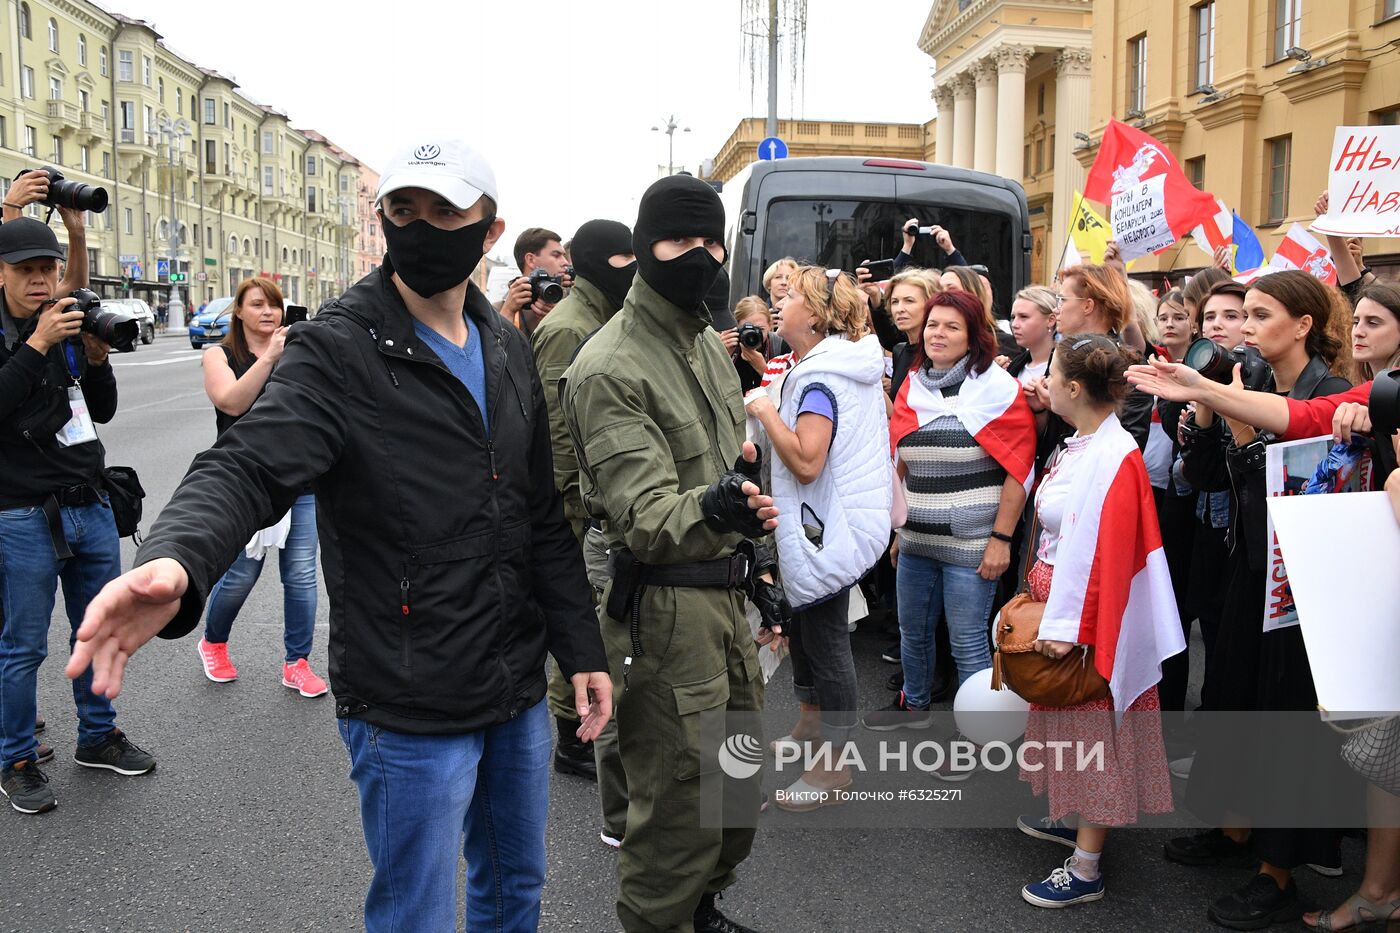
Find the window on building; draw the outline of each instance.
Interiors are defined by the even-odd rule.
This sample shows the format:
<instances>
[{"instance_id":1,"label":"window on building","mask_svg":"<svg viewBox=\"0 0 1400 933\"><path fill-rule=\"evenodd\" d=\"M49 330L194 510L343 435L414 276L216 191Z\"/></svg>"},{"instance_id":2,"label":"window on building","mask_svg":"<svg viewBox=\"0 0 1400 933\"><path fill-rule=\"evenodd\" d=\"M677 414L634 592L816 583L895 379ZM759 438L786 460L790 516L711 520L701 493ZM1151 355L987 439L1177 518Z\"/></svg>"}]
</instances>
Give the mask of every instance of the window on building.
<instances>
[{"instance_id":1,"label":"window on building","mask_svg":"<svg viewBox=\"0 0 1400 933\"><path fill-rule=\"evenodd\" d=\"M31 99L34 98L34 72L32 68L28 66L22 66L21 71L21 83L20 88L22 97Z\"/></svg>"},{"instance_id":2,"label":"window on building","mask_svg":"<svg viewBox=\"0 0 1400 933\"><path fill-rule=\"evenodd\" d=\"M307 209L308 213L315 213L317 209L316 202L316 198L317 190L315 186L308 186L306 190L307 202Z\"/></svg>"},{"instance_id":3,"label":"window on building","mask_svg":"<svg viewBox=\"0 0 1400 933\"><path fill-rule=\"evenodd\" d=\"M157 77L157 95L160 102L163 106L165 103L165 85L163 77Z\"/></svg>"},{"instance_id":4,"label":"window on building","mask_svg":"<svg viewBox=\"0 0 1400 933\"><path fill-rule=\"evenodd\" d=\"M90 172L90 149L87 145L80 147L80 154L79 167L84 172Z\"/></svg>"},{"instance_id":5,"label":"window on building","mask_svg":"<svg viewBox=\"0 0 1400 933\"><path fill-rule=\"evenodd\" d=\"M109 65L108 52L107 47L103 46L99 48L99 66L100 74L105 77L109 75Z\"/></svg>"},{"instance_id":6,"label":"window on building","mask_svg":"<svg viewBox=\"0 0 1400 933\"><path fill-rule=\"evenodd\" d=\"M84 89L78 90L78 101L80 112L85 113L90 112L90 93Z\"/></svg>"},{"instance_id":7,"label":"window on building","mask_svg":"<svg viewBox=\"0 0 1400 933\"><path fill-rule=\"evenodd\" d=\"M273 132L269 130L262 132L262 154L274 154L274 139Z\"/></svg>"},{"instance_id":8,"label":"window on building","mask_svg":"<svg viewBox=\"0 0 1400 933\"><path fill-rule=\"evenodd\" d=\"M206 242L206 249L212 250L212 243L213 231L212 227L205 227Z\"/></svg>"},{"instance_id":9,"label":"window on building","mask_svg":"<svg viewBox=\"0 0 1400 933\"><path fill-rule=\"evenodd\" d=\"M1186 174L1192 185L1199 189L1204 190L1205 161L1204 155L1186 160L1185 165Z\"/></svg>"},{"instance_id":10,"label":"window on building","mask_svg":"<svg viewBox=\"0 0 1400 933\"><path fill-rule=\"evenodd\" d=\"M133 212L131 208L124 208L124 218L123 216L124 233L130 235L134 233L134 223Z\"/></svg>"},{"instance_id":11,"label":"window on building","mask_svg":"<svg viewBox=\"0 0 1400 933\"><path fill-rule=\"evenodd\" d=\"M264 166L262 174L262 193L266 196L274 195L274 168L271 166Z\"/></svg>"},{"instance_id":12,"label":"window on building","mask_svg":"<svg viewBox=\"0 0 1400 933\"><path fill-rule=\"evenodd\" d=\"M26 125L25 130L25 140L24 153L32 157L38 155L37 146L37 131L35 127Z\"/></svg>"},{"instance_id":13,"label":"window on building","mask_svg":"<svg viewBox=\"0 0 1400 933\"><path fill-rule=\"evenodd\" d=\"M1147 69L1147 34L1142 34L1130 40L1128 44L1128 62L1126 111L1140 113L1145 112Z\"/></svg>"},{"instance_id":14,"label":"window on building","mask_svg":"<svg viewBox=\"0 0 1400 933\"><path fill-rule=\"evenodd\" d=\"M1046 103L1046 82L1042 82L1038 85L1037 92L1037 115L1044 115Z\"/></svg>"},{"instance_id":15,"label":"window on building","mask_svg":"<svg viewBox=\"0 0 1400 933\"><path fill-rule=\"evenodd\" d=\"M1301 46L1301 29L1303 0L1274 0L1274 27L1273 56L1275 61L1285 59L1288 48Z\"/></svg>"},{"instance_id":16,"label":"window on building","mask_svg":"<svg viewBox=\"0 0 1400 933\"><path fill-rule=\"evenodd\" d=\"M88 63L87 58L87 43L85 35L80 33L77 38L77 52L79 65L86 67Z\"/></svg>"},{"instance_id":17,"label":"window on building","mask_svg":"<svg viewBox=\"0 0 1400 933\"><path fill-rule=\"evenodd\" d=\"M214 125L217 119L216 114L217 114L216 103L214 99L205 97L204 100L204 114L203 123L206 125Z\"/></svg>"},{"instance_id":18,"label":"window on building","mask_svg":"<svg viewBox=\"0 0 1400 933\"><path fill-rule=\"evenodd\" d=\"M147 105L143 107L144 121L143 128L148 137L156 130L156 126L154 118L154 112L151 106Z\"/></svg>"},{"instance_id":19,"label":"window on building","mask_svg":"<svg viewBox=\"0 0 1400 933\"><path fill-rule=\"evenodd\" d=\"M1389 126L1400 124L1400 108L1394 108L1376 112L1372 114L1372 121L1373 125ZM1400 0L1395 0L1396 3L1400 3Z\"/></svg>"},{"instance_id":20,"label":"window on building","mask_svg":"<svg viewBox=\"0 0 1400 933\"><path fill-rule=\"evenodd\" d=\"M108 122L110 118L110 104L106 99L101 102L100 112L103 120Z\"/></svg>"},{"instance_id":21,"label":"window on building","mask_svg":"<svg viewBox=\"0 0 1400 933\"><path fill-rule=\"evenodd\" d=\"M306 169L306 174L313 177L316 173L316 157L308 154L305 159Z\"/></svg>"},{"instance_id":22,"label":"window on building","mask_svg":"<svg viewBox=\"0 0 1400 933\"><path fill-rule=\"evenodd\" d=\"M51 138L51 150L50 157L53 161L55 165L64 165L62 137L54 134Z\"/></svg>"},{"instance_id":23,"label":"window on building","mask_svg":"<svg viewBox=\"0 0 1400 933\"><path fill-rule=\"evenodd\" d=\"M57 23L55 19L49 18L47 27L48 45L50 51L59 52L59 32Z\"/></svg>"},{"instance_id":24,"label":"window on building","mask_svg":"<svg viewBox=\"0 0 1400 933\"><path fill-rule=\"evenodd\" d=\"M134 101L119 101L120 116L121 142L136 143L136 114Z\"/></svg>"},{"instance_id":25,"label":"window on building","mask_svg":"<svg viewBox=\"0 0 1400 933\"><path fill-rule=\"evenodd\" d=\"M1269 164L1267 199L1267 221L1271 223L1280 223L1288 216L1289 206L1289 191L1291 170L1291 136L1283 136L1268 140Z\"/></svg>"},{"instance_id":26,"label":"window on building","mask_svg":"<svg viewBox=\"0 0 1400 933\"><path fill-rule=\"evenodd\" d=\"M118 68L117 77L119 81L130 82L134 81L134 52L127 50L118 50Z\"/></svg>"},{"instance_id":27,"label":"window on building","mask_svg":"<svg viewBox=\"0 0 1400 933\"><path fill-rule=\"evenodd\" d=\"M1400 16L1400 0L1384 0L1383 11L1383 18L1389 18L1395 16Z\"/></svg>"},{"instance_id":28,"label":"window on building","mask_svg":"<svg viewBox=\"0 0 1400 933\"><path fill-rule=\"evenodd\" d=\"M101 153L101 165L102 169L101 173L104 178L111 178L111 154L105 151Z\"/></svg>"},{"instance_id":29,"label":"window on building","mask_svg":"<svg viewBox=\"0 0 1400 933\"><path fill-rule=\"evenodd\" d=\"M228 102L224 102L223 107L223 124L227 129L232 130L232 124L230 104Z\"/></svg>"},{"instance_id":30,"label":"window on building","mask_svg":"<svg viewBox=\"0 0 1400 933\"><path fill-rule=\"evenodd\" d=\"M101 266L100 263L100 253L98 249L94 248L88 248L89 266L90 273L94 275L100 275ZM100 217L102 215L95 215Z\"/></svg>"},{"instance_id":31,"label":"window on building","mask_svg":"<svg viewBox=\"0 0 1400 933\"><path fill-rule=\"evenodd\" d=\"M1038 177L1045 169L1045 143L1044 139L1037 139L1035 142L1035 173Z\"/></svg>"},{"instance_id":32,"label":"window on building","mask_svg":"<svg viewBox=\"0 0 1400 933\"><path fill-rule=\"evenodd\" d=\"M151 87L152 71L152 59L148 56L143 56L142 61L142 82L146 87Z\"/></svg>"},{"instance_id":33,"label":"window on building","mask_svg":"<svg viewBox=\"0 0 1400 933\"><path fill-rule=\"evenodd\" d=\"M63 96L63 87L61 78L54 76L50 76L49 81L49 100L62 100Z\"/></svg>"},{"instance_id":34,"label":"window on building","mask_svg":"<svg viewBox=\"0 0 1400 933\"><path fill-rule=\"evenodd\" d=\"M8 137L6 120L4 116L0 116L0 148L8 148Z\"/></svg>"},{"instance_id":35,"label":"window on building","mask_svg":"<svg viewBox=\"0 0 1400 933\"><path fill-rule=\"evenodd\" d=\"M1216 4L1215 0L1209 0L1192 7L1193 28L1192 55L1192 91L1214 83L1215 35L1215 26Z\"/></svg>"},{"instance_id":36,"label":"window on building","mask_svg":"<svg viewBox=\"0 0 1400 933\"><path fill-rule=\"evenodd\" d=\"M20 3L18 17L19 32L22 38L28 39L32 38L30 9L27 3Z\"/></svg>"},{"instance_id":37,"label":"window on building","mask_svg":"<svg viewBox=\"0 0 1400 933\"><path fill-rule=\"evenodd\" d=\"M231 145L228 143L224 143L223 152L223 170L225 175L232 175L231 154Z\"/></svg>"},{"instance_id":38,"label":"window on building","mask_svg":"<svg viewBox=\"0 0 1400 933\"><path fill-rule=\"evenodd\" d=\"M216 162L217 142L211 139L205 139L204 173L212 175L216 173L217 167Z\"/></svg>"}]
</instances>

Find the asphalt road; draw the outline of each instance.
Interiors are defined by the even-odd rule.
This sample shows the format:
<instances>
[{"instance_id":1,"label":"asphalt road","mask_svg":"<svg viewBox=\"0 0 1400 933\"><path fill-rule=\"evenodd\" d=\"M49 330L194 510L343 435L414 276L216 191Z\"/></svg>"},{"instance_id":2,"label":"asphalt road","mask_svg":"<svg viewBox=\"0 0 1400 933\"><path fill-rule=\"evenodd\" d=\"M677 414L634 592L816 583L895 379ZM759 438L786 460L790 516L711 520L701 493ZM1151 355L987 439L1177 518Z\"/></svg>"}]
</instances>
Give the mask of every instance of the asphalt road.
<instances>
[{"instance_id":1,"label":"asphalt road","mask_svg":"<svg viewBox=\"0 0 1400 933\"><path fill-rule=\"evenodd\" d=\"M345 750L336 733L330 699L305 700L280 685L281 605L277 574L267 571L233 630L230 652L242 675L236 683L216 686L201 676L194 637L152 643L132 661L118 709L119 725L160 760L155 773L135 779L79 768L71 759L76 730L70 689L62 673L68 628L60 601L51 631L50 659L40 671L39 699L58 758L46 768L60 803L56 812L34 818L0 806L0 931L348 931L361 927L361 902L370 877ZM1206 930L1205 905L1248 879L1246 871L1188 869L1162 861L1165 830L1115 830L1104 858L1108 894L1102 902L1065 911L1038 910L1020 900L1020 885L1044 877L1069 851L1006 829L813 829L804 816L771 811L763 816L755 850L722 905L732 916L766 933L1007 930ZM148 521L169 498L193 455L214 440L214 415L201 387L198 357L181 338L167 337L116 360L122 403L115 421L101 428L110 463L135 466L145 486ZM596 789L578 779L553 775L549 871L541 928L547 930L616 931L614 853L600 844ZM854 637L864 707L883 706L890 667L878 661L885 637L863 630ZM1304 892L1328 907L1357 888L1362 854L1359 842L1347 840L1344 878L1329 881L1305 871L1299 879ZM770 684L765 726L769 736L786 733L795 709L786 666ZM327 611L322 593L312 665L324 674Z\"/></svg>"}]
</instances>

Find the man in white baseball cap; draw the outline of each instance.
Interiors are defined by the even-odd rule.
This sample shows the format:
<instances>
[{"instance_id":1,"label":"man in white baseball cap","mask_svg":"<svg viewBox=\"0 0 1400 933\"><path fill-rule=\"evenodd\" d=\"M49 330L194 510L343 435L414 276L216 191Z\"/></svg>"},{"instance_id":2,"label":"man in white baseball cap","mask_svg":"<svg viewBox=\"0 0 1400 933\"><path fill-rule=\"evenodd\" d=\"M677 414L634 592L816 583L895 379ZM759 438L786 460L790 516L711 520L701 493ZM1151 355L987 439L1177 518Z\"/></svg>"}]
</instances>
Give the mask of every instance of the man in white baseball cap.
<instances>
[{"instance_id":1,"label":"man in white baseball cap","mask_svg":"<svg viewBox=\"0 0 1400 933\"><path fill-rule=\"evenodd\" d=\"M552 726L544 698L546 649L572 684L581 740L593 741L611 716L611 681L581 556L553 480L551 442L544 393L524 337L497 314L468 276L502 233L494 175L482 156L458 141L421 138L390 161L377 198L388 251L383 264L305 323L296 325L258 403L199 457L147 538L134 567L93 600L68 671L78 677L91 663L95 693L119 693L126 658L152 636L179 637L193 629L212 585L265 518L282 514L308 484L314 485L330 612L329 670L340 734L349 753L374 874L364 908L368 932L454 929L460 854L468 859L466 920L470 929L536 930L546 869L545 837Z\"/></svg>"}]
</instances>

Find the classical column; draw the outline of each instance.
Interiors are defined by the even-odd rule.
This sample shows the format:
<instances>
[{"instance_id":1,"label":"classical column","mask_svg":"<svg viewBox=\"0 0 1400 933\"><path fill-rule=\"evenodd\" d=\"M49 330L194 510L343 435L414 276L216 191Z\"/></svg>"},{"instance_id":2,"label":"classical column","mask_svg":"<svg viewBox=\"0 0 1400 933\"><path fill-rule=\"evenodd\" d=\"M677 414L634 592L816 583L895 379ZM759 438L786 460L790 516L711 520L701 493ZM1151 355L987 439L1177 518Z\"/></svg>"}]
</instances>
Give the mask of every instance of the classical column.
<instances>
[{"instance_id":1,"label":"classical column","mask_svg":"<svg viewBox=\"0 0 1400 933\"><path fill-rule=\"evenodd\" d=\"M996 171L996 138L998 118L997 71L996 62L989 57L976 63L973 67L976 89L975 137L973 167L978 171L990 173Z\"/></svg>"},{"instance_id":2,"label":"classical column","mask_svg":"<svg viewBox=\"0 0 1400 933\"><path fill-rule=\"evenodd\" d=\"M1028 63L1034 52L1032 48L1020 46L1000 47L995 54L998 75L995 172L1002 177L1021 180L1022 171L1022 149L1025 132L1025 76Z\"/></svg>"},{"instance_id":3,"label":"classical column","mask_svg":"<svg viewBox=\"0 0 1400 933\"><path fill-rule=\"evenodd\" d=\"M953 81L954 107L953 151L954 155L952 162L956 166L969 169L973 167L974 150L974 90L972 76L965 72L955 77Z\"/></svg>"},{"instance_id":4,"label":"classical column","mask_svg":"<svg viewBox=\"0 0 1400 933\"><path fill-rule=\"evenodd\" d=\"M944 164L954 164L954 101L953 90L949 82L935 88L932 95L937 105L937 113L935 161Z\"/></svg>"},{"instance_id":5,"label":"classical column","mask_svg":"<svg viewBox=\"0 0 1400 933\"><path fill-rule=\"evenodd\" d=\"M1092 55L1088 49L1065 49L1056 55L1057 81L1055 120L1054 180L1051 222L1054 241L1063 242L1065 228L1059 225L1067 223L1075 192L1083 190L1085 170L1073 154L1076 143L1074 132L1089 133L1091 129L1090 80Z\"/></svg>"}]
</instances>

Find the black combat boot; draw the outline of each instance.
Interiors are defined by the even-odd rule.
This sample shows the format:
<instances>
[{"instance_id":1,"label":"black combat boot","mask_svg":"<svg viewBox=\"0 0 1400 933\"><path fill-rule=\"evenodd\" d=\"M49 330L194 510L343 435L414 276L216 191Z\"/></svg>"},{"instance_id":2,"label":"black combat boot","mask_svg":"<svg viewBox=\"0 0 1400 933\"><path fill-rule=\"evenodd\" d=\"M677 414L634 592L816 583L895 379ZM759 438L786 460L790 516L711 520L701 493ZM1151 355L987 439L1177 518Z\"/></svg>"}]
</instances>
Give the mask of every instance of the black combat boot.
<instances>
[{"instance_id":1,"label":"black combat boot","mask_svg":"<svg viewBox=\"0 0 1400 933\"><path fill-rule=\"evenodd\" d=\"M554 756L554 768L558 773L574 775L596 782L597 778L596 763L592 745L579 740L575 735L580 723L556 716L558 739Z\"/></svg>"},{"instance_id":2,"label":"black combat boot","mask_svg":"<svg viewBox=\"0 0 1400 933\"><path fill-rule=\"evenodd\" d=\"M695 933L757 933L757 931L727 918L715 905L717 895L713 893L706 893L702 897L694 915L693 922Z\"/></svg>"}]
</instances>

